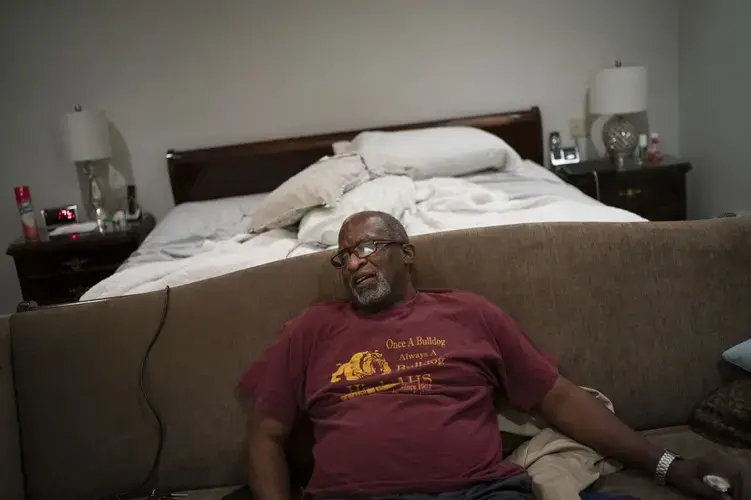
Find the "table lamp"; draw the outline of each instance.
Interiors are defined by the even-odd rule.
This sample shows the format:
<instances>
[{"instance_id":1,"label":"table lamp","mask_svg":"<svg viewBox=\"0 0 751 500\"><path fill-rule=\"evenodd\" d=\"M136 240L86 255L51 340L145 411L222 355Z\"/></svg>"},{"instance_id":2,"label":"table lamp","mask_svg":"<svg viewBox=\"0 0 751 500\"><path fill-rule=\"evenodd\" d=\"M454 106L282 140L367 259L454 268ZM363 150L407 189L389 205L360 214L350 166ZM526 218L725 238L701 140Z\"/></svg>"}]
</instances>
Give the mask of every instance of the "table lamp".
<instances>
[{"instance_id":1,"label":"table lamp","mask_svg":"<svg viewBox=\"0 0 751 500\"><path fill-rule=\"evenodd\" d=\"M94 166L94 161L110 158L111 154L108 121L103 111L93 111L83 110L80 105L76 105L72 113L66 114L63 120L63 130L67 140L69 159L76 164L81 164L88 180L88 190L87 211L96 221L100 230L103 230L106 213L104 209L104 198L101 180L97 178Z\"/></svg>"},{"instance_id":2,"label":"table lamp","mask_svg":"<svg viewBox=\"0 0 751 500\"><path fill-rule=\"evenodd\" d=\"M614 115L604 124L602 133L605 146L618 166L623 166L624 159L632 154L638 142L638 133L635 126L623 115L647 110L647 73L645 67L623 67L620 61L616 61L615 67L602 70L596 75L590 88L589 101L590 112L599 115Z\"/></svg>"}]
</instances>

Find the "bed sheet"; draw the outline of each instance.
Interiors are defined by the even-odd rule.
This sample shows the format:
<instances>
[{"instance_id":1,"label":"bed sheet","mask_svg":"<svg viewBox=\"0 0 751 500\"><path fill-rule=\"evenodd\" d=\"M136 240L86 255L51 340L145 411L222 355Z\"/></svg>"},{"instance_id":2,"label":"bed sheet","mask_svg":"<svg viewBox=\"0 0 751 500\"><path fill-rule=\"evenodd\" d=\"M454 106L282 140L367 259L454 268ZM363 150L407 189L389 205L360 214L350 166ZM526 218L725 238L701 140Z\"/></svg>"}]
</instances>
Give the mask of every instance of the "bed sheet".
<instances>
[{"instance_id":1,"label":"bed sheet","mask_svg":"<svg viewBox=\"0 0 751 500\"><path fill-rule=\"evenodd\" d=\"M456 229L525 223L564 221L635 222L645 220L630 212L603 205L560 179L547 169L528 161L523 161L506 171L490 171L458 178L438 178L416 181L413 190L416 194L415 208L402 212L400 219L410 236ZM253 236L239 229L247 227L245 219L235 226L236 235L229 231L219 231L210 238L196 240L177 234L172 241L150 242L139 249L117 273L91 288L80 300L95 299L146 292L185 284L276 261L324 250L332 247L332 241L302 243L294 231L278 229ZM483 200L478 206L471 198L479 192L484 193ZM467 210L468 202L475 203Z\"/></svg>"},{"instance_id":2,"label":"bed sheet","mask_svg":"<svg viewBox=\"0 0 751 500\"><path fill-rule=\"evenodd\" d=\"M169 262L210 251L220 242L231 240L248 231L252 213L261 205L268 194L264 193L198 202L190 202L181 204L171 210L164 219L160 221L135 252L123 264L117 272L136 266L156 262Z\"/></svg>"},{"instance_id":3,"label":"bed sheet","mask_svg":"<svg viewBox=\"0 0 751 500\"><path fill-rule=\"evenodd\" d=\"M584 194L580 190L564 181L554 173L548 169L528 160L523 160L507 171L490 171L464 176L462 178L495 191L501 191L507 194L509 198L517 200L549 195L598 206L604 206L599 202Z\"/></svg>"}]
</instances>

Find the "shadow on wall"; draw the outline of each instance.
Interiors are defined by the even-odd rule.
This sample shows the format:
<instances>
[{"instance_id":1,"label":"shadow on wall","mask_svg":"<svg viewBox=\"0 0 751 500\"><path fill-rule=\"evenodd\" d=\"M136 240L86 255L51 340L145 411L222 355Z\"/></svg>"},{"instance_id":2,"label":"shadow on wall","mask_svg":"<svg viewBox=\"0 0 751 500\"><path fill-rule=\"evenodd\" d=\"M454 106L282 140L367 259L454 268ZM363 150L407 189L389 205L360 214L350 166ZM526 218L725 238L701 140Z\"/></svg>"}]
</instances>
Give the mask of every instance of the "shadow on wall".
<instances>
[{"instance_id":1,"label":"shadow on wall","mask_svg":"<svg viewBox=\"0 0 751 500\"><path fill-rule=\"evenodd\" d=\"M105 198L105 208L108 214L114 213L114 211L126 208L127 185L134 184L134 174L129 150L121 132L113 123L108 123L111 152L112 158L95 162L95 173L102 180L103 194ZM89 196L88 180L81 168L77 169L79 187L85 204Z\"/></svg>"}]
</instances>

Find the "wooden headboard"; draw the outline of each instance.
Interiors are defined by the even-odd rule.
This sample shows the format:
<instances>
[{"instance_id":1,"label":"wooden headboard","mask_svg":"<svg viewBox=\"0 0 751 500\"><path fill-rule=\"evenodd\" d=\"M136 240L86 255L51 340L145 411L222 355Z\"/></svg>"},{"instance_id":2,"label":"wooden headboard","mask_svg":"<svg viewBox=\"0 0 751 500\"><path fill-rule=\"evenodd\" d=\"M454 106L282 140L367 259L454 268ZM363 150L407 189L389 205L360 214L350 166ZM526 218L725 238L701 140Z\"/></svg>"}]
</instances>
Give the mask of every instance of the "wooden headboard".
<instances>
[{"instance_id":1,"label":"wooden headboard","mask_svg":"<svg viewBox=\"0 0 751 500\"><path fill-rule=\"evenodd\" d=\"M332 143L339 141L351 140L362 130L355 130L329 134L181 151L171 150L166 153L170 181L175 204L192 201L201 201L227 197L269 192L323 156L332 154ZM370 127L366 130L402 130L451 125L456 126L469 126L484 130L503 139L523 157L542 165L544 152L540 111L537 106L526 110L384 127Z\"/></svg>"}]
</instances>

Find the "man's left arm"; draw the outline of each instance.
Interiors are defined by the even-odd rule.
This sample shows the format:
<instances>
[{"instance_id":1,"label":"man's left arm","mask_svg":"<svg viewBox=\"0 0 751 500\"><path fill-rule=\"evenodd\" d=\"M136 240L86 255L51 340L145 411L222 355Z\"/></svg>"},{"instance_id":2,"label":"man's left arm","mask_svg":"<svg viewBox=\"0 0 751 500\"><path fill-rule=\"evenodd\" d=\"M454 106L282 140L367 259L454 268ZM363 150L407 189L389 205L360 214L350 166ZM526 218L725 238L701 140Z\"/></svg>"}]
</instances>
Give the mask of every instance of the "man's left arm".
<instances>
[{"instance_id":1,"label":"man's left arm","mask_svg":"<svg viewBox=\"0 0 751 500\"><path fill-rule=\"evenodd\" d=\"M642 471L648 475L653 475L664 450L651 443L645 438L622 422L600 402L591 395L560 375L538 407L548 422L571 438L593 449L604 456L613 457L625 465ZM710 474L725 476L730 480L732 487L732 499L738 500L742 498L743 487L740 471L731 465L702 458L673 461L667 471L667 482L686 493L697 497L711 499L722 499L723 495L713 490L703 483L703 476Z\"/></svg>"},{"instance_id":2,"label":"man's left arm","mask_svg":"<svg viewBox=\"0 0 751 500\"><path fill-rule=\"evenodd\" d=\"M560 375L539 406L541 413L549 423L574 440L592 448L602 455L615 458L625 465L650 473L654 472L663 453L662 449L653 444L619 420L608 408L595 398Z\"/></svg>"},{"instance_id":3,"label":"man's left arm","mask_svg":"<svg viewBox=\"0 0 751 500\"><path fill-rule=\"evenodd\" d=\"M536 348L531 341L513 320L494 305L487 301L481 308L484 322L502 359L495 371L510 403L524 410L538 408L549 423L571 438L593 449L601 455L614 458L625 465L642 471L649 476L655 476L658 464L665 450L653 444L622 422L599 401L559 374L551 359ZM722 500L723 496L703 483L703 476L710 474L726 477L731 482L734 500L741 500L743 487L739 468L722 461L700 458L675 460L669 465L665 480L687 494L702 498Z\"/></svg>"}]
</instances>

